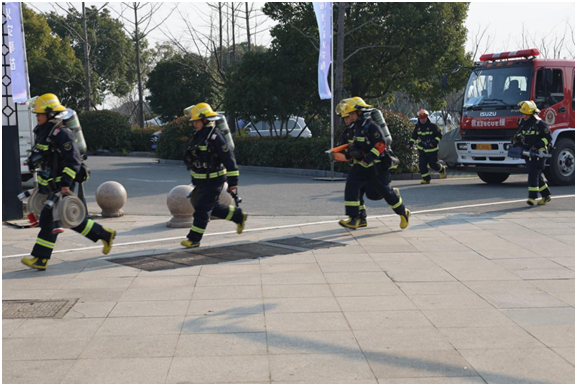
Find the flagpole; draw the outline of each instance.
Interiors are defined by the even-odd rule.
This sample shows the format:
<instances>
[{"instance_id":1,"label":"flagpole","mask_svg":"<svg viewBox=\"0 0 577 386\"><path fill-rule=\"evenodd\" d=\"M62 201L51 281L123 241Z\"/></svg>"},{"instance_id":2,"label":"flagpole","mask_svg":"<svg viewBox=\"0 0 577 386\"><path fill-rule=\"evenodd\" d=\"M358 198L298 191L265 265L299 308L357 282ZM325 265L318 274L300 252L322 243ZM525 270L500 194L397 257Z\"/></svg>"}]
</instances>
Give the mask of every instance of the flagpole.
<instances>
[{"instance_id":1,"label":"flagpole","mask_svg":"<svg viewBox=\"0 0 577 386\"><path fill-rule=\"evenodd\" d=\"M331 119L331 149L334 148L334 95L335 97L334 90L334 43L333 12L333 2L331 2L330 24L331 26L331 109L330 113ZM334 180L334 162L331 162L331 180Z\"/></svg>"}]
</instances>

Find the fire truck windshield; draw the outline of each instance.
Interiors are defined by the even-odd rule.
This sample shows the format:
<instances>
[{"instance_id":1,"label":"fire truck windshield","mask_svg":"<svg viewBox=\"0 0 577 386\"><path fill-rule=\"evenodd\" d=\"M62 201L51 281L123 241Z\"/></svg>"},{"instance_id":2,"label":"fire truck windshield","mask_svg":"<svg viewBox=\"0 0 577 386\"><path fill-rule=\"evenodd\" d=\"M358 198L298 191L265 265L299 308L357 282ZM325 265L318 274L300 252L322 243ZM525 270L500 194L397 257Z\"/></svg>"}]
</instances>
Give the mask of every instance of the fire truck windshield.
<instances>
[{"instance_id":1,"label":"fire truck windshield","mask_svg":"<svg viewBox=\"0 0 577 386\"><path fill-rule=\"evenodd\" d=\"M464 98L464 108L468 110L474 109L493 108L501 108L516 107L519 102L530 98L531 83L532 77L532 67L528 66L516 66L514 67L478 68L473 71L468 82Z\"/></svg>"}]
</instances>

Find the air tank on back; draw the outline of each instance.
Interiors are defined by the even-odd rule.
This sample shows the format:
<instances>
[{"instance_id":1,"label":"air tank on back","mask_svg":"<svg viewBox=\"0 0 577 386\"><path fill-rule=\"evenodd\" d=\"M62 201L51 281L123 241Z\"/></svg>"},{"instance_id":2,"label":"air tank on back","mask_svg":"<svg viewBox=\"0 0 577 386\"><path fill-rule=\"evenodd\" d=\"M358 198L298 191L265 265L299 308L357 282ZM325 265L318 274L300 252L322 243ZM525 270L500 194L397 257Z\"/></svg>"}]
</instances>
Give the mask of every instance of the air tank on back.
<instances>
[{"instance_id":1,"label":"air tank on back","mask_svg":"<svg viewBox=\"0 0 577 386\"><path fill-rule=\"evenodd\" d=\"M385 142L388 147L392 144L392 137L389 130L383 115L379 109L375 108L365 112L365 118L371 118L374 122L378 124L384 133L385 137Z\"/></svg>"}]
</instances>

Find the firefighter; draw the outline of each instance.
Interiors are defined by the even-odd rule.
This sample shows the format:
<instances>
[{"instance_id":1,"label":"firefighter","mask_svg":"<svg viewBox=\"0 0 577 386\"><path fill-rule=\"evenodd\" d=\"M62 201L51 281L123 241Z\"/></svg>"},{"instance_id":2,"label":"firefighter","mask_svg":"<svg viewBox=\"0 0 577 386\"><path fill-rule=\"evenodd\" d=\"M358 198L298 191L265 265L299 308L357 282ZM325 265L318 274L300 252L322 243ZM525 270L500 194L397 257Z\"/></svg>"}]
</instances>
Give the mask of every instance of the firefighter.
<instances>
[{"instance_id":1,"label":"firefighter","mask_svg":"<svg viewBox=\"0 0 577 386\"><path fill-rule=\"evenodd\" d=\"M232 205L228 206L219 203L219 197L225 182L229 182L228 192L234 193L237 189L239 176L239 172L233 151L229 148L225 139L216 126L215 122L218 118L218 114L214 112L208 103L200 103L192 107L191 116L195 131L191 139L191 143L185 155L187 166L191 171L192 182L199 191L198 197L194 205L193 224L185 240L181 241L181 245L187 248L198 248L211 215L237 223L237 233L242 233L248 215L240 209Z\"/></svg>"},{"instance_id":2,"label":"firefighter","mask_svg":"<svg viewBox=\"0 0 577 386\"><path fill-rule=\"evenodd\" d=\"M82 163L82 158L76 143L75 135L58 117L58 113L66 110L56 95L48 93L40 96L35 100L33 112L37 119L37 125L34 129L35 146L32 153L41 154L41 160L38 172L39 193L51 195L59 192L63 195L69 194L74 188L75 184L78 180L77 175L81 173ZM26 266L40 270L46 270L54 248L58 234L62 232L57 222L53 222L53 212L51 208L45 207L40 214L40 230L30 258L24 258L20 261ZM102 252L106 255L110 252L116 232L106 228L86 217L80 225L72 229L86 237L94 242L101 240L104 245Z\"/></svg>"},{"instance_id":3,"label":"firefighter","mask_svg":"<svg viewBox=\"0 0 577 386\"><path fill-rule=\"evenodd\" d=\"M530 100L520 102L519 105L522 116L518 121L518 130L512 140L513 144L527 150L540 151L547 154L552 140L548 126L538 115L540 111L534 102ZM524 157L525 159L528 171L528 196L527 205L534 206L540 192L542 198L536 203L539 205L545 205L551 201L551 192L547 184L547 181L542 172L545 166L545 159L541 157Z\"/></svg>"},{"instance_id":4,"label":"firefighter","mask_svg":"<svg viewBox=\"0 0 577 386\"><path fill-rule=\"evenodd\" d=\"M352 166L348 173L345 189L345 212L349 219L340 221L339 225L351 229L358 229L360 224L362 188L370 188L376 190L379 194L401 218L400 228L404 229L409 225L410 211L406 209L400 197L395 190L390 187L390 173L386 165L391 163L386 150L385 134L379 126L363 113L371 107L360 98L356 97L347 101L342 108L342 115L348 115L352 124L353 136L348 153L352 160Z\"/></svg>"},{"instance_id":5,"label":"firefighter","mask_svg":"<svg viewBox=\"0 0 577 386\"><path fill-rule=\"evenodd\" d=\"M430 121L428 111L422 108L416 113L419 120L415 127L406 149L410 149L418 140L417 146L419 158L419 169L422 179L420 184L430 184L431 178L429 168L438 171L441 179L446 178L446 166L441 165L438 161L438 148L442 135L437 126Z\"/></svg>"}]
</instances>

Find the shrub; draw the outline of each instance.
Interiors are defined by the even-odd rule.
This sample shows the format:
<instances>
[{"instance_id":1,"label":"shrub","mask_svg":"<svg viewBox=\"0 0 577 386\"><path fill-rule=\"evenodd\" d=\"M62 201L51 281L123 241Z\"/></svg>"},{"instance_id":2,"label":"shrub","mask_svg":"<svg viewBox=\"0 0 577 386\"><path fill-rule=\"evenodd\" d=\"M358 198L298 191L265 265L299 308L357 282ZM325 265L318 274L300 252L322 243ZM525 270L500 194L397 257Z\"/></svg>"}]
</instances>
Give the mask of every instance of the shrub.
<instances>
[{"instance_id":1,"label":"shrub","mask_svg":"<svg viewBox=\"0 0 577 386\"><path fill-rule=\"evenodd\" d=\"M393 138L392 148L395 154L400 159L400 165L397 169L397 173L406 172L416 172L418 169L418 155L414 149L407 149L406 146L408 143L414 127L406 116L387 110L383 110L383 115Z\"/></svg>"},{"instance_id":2,"label":"shrub","mask_svg":"<svg viewBox=\"0 0 577 386\"><path fill-rule=\"evenodd\" d=\"M159 130L159 126L153 126L142 128L134 124L131 129L131 139L132 151L151 151L151 145L150 140L154 132Z\"/></svg>"},{"instance_id":3,"label":"shrub","mask_svg":"<svg viewBox=\"0 0 577 386\"><path fill-rule=\"evenodd\" d=\"M160 159L169 159L182 160L185 152L187 139L194 133L194 128L188 116L182 116L170 122L163 127L162 132L157 142L157 154Z\"/></svg>"},{"instance_id":4,"label":"shrub","mask_svg":"<svg viewBox=\"0 0 577 386\"><path fill-rule=\"evenodd\" d=\"M131 150L131 141L132 137L131 128L127 118L121 114L107 110L90 111L79 113L79 118L87 145L89 151L104 150L126 152Z\"/></svg>"}]
</instances>

